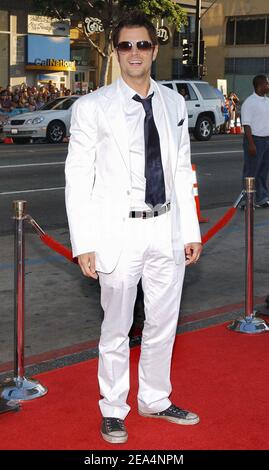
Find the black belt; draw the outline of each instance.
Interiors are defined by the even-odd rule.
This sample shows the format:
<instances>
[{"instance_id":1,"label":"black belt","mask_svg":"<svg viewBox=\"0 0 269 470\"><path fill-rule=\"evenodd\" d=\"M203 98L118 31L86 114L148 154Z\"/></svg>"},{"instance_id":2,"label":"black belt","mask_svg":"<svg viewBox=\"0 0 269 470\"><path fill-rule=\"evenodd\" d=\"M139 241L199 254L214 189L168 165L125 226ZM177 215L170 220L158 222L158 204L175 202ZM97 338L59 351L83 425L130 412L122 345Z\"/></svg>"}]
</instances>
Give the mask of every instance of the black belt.
<instances>
[{"instance_id":1,"label":"black belt","mask_svg":"<svg viewBox=\"0 0 269 470\"><path fill-rule=\"evenodd\" d=\"M265 140L269 140L269 136L259 136L253 135L254 138Z\"/></svg>"},{"instance_id":2,"label":"black belt","mask_svg":"<svg viewBox=\"0 0 269 470\"><path fill-rule=\"evenodd\" d=\"M129 214L129 218L140 218L145 219L149 218L156 217L169 211L170 209L170 202L169 202L156 211L130 211Z\"/></svg>"}]
</instances>

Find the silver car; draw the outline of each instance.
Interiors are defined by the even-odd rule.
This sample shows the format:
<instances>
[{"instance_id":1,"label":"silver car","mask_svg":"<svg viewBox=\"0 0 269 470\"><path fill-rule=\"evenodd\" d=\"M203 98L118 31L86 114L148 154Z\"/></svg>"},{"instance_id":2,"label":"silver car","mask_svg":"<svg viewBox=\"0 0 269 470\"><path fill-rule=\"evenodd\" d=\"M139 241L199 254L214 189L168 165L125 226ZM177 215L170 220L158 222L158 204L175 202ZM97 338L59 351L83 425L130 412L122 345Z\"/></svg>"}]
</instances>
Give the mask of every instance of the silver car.
<instances>
[{"instance_id":1,"label":"silver car","mask_svg":"<svg viewBox=\"0 0 269 470\"><path fill-rule=\"evenodd\" d=\"M26 143L35 139L45 138L49 143L61 143L65 137L69 135L71 115L71 108L73 103L80 97L76 95L57 98L54 100L50 101L37 111L24 113L24 114L8 118L8 120L4 122L3 129L3 133L4 137L12 137L15 143Z\"/></svg>"}]
</instances>

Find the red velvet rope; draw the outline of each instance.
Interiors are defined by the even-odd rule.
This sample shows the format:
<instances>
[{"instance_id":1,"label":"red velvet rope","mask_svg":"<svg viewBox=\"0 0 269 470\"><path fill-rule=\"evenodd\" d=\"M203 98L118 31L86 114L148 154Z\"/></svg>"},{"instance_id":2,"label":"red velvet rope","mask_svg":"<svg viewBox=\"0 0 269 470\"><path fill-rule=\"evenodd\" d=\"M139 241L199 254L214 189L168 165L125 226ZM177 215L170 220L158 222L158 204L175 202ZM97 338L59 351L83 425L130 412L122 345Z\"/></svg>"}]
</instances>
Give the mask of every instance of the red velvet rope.
<instances>
[{"instance_id":1,"label":"red velvet rope","mask_svg":"<svg viewBox=\"0 0 269 470\"><path fill-rule=\"evenodd\" d=\"M224 215L207 233L202 236L202 243L205 244L219 231L232 219L236 211L236 207L231 207Z\"/></svg>"},{"instance_id":2,"label":"red velvet rope","mask_svg":"<svg viewBox=\"0 0 269 470\"><path fill-rule=\"evenodd\" d=\"M40 239L49 247L54 251L65 257L68 260L73 262L77 264L78 262L77 258L73 258L71 250L62 245L50 236L45 233L40 235ZM219 231L232 219L236 211L236 207L231 207L225 214L206 234L202 236L202 243L205 244Z\"/></svg>"},{"instance_id":3,"label":"red velvet rope","mask_svg":"<svg viewBox=\"0 0 269 470\"><path fill-rule=\"evenodd\" d=\"M49 247L54 251L58 253L63 256L70 261L75 262L73 263L78 263L78 262L77 258L73 258L71 250L62 245L51 237L45 233L40 235L40 239Z\"/></svg>"}]
</instances>

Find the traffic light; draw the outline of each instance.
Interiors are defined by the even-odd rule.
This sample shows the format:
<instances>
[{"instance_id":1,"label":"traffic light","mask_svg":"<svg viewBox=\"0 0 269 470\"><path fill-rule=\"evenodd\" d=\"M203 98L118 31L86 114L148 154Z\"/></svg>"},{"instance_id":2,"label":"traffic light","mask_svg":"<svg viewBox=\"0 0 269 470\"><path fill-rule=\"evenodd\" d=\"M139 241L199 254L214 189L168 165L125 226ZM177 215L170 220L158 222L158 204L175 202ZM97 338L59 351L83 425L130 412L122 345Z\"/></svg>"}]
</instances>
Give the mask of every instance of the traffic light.
<instances>
[{"instance_id":1,"label":"traffic light","mask_svg":"<svg viewBox=\"0 0 269 470\"><path fill-rule=\"evenodd\" d=\"M200 65L204 65L204 64L206 61L206 47L205 42L206 41L202 40L200 42Z\"/></svg>"},{"instance_id":2,"label":"traffic light","mask_svg":"<svg viewBox=\"0 0 269 470\"><path fill-rule=\"evenodd\" d=\"M191 62L192 48L192 44L187 42L189 41L187 39L183 39L182 44L182 64L184 64L185 65L190 63Z\"/></svg>"}]
</instances>

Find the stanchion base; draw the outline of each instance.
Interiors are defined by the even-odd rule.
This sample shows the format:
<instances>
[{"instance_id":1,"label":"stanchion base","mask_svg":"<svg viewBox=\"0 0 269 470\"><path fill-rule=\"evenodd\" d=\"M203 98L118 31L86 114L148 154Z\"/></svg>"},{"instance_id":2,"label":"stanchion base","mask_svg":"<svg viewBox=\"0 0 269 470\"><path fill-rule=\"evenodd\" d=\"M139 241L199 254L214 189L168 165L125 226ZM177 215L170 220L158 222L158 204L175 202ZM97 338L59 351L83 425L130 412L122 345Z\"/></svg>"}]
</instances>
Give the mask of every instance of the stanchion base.
<instances>
[{"instance_id":1,"label":"stanchion base","mask_svg":"<svg viewBox=\"0 0 269 470\"><path fill-rule=\"evenodd\" d=\"M8 380L2 390L1 397L7 400L24 401L31 400L44 396L48 392L47 388L42 385L37 381L32 379L30 380L24 377L22 378L15 378Z\"/></svg>"},{"instance_id":2,"label":"stanchion base","mask_svg":"<svg viewBox=\"0 0 269 470\"><path fill-rule=\"evenodd\" d=\"M0 414L12 411L19 411L20 407L19 403L18 403L15 401L9 401L5 400L2 398L0 398Z\"/></svg>"},{"instance_id":3,"label":"stanchion base","mask_svg":"<svg viewBox=\"0 0 269 470\"><path fill-rule=\"evenodd\" d=\"M267 332L269 331L269 326L267 322L260 318L255 316L256 312L252 315L243 317L232 322L227 328L234 331L243 333L254 334L262 333Z\"/></svg>"}]
</instances>

